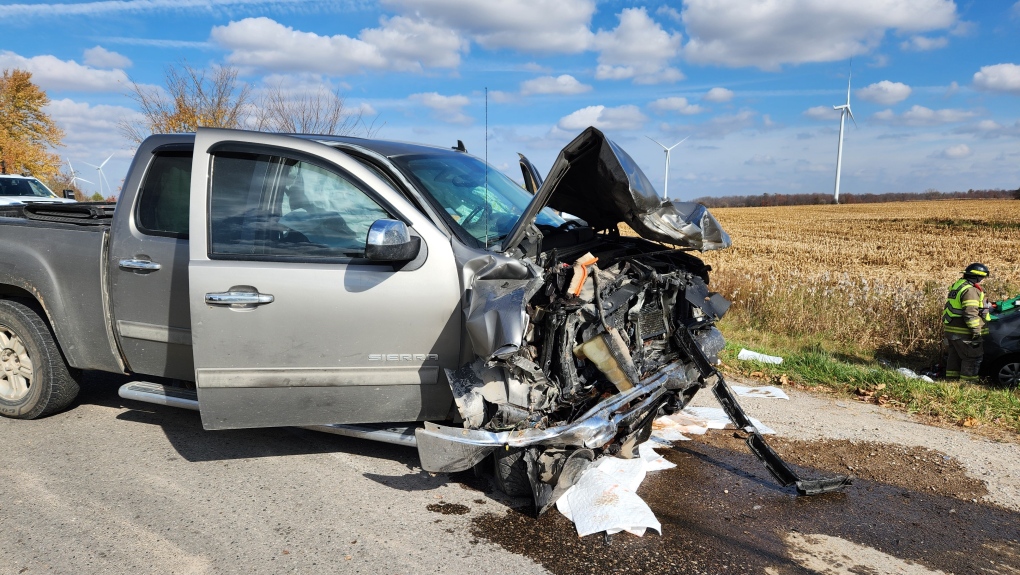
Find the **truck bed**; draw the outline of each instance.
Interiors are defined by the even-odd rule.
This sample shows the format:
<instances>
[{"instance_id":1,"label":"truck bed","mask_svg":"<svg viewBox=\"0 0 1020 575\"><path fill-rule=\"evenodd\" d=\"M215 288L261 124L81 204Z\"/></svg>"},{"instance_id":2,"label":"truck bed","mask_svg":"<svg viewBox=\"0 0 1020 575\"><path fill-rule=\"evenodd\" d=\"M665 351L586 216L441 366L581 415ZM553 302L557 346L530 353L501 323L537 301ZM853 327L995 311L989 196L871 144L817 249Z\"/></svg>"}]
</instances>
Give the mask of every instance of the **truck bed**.
<instances>
[{"instance_id":1,"label":"truck bed","mask_svg":"<svg viewBox=\"0 0 1020 575\"><path fill-rule=\"evenodd\" d=\"M108 320L107 300L108 282L106 264L109 236L109 218L91 218L88 225L63 221L48 221L23 213L19 216L0 217L0 294L11 297L30 297L38 301L46 315L69 364L75 368L122 372L124 368Z\"/></svg>"}]
</instances>

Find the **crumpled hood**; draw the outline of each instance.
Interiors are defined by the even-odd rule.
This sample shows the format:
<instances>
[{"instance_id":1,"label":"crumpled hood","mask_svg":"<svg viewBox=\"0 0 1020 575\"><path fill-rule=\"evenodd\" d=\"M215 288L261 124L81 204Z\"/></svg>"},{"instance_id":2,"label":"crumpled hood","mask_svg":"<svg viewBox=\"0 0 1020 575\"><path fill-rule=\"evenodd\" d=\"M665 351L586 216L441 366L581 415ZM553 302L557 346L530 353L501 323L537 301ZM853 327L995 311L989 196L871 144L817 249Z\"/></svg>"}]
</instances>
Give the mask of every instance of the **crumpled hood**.
<instances>
[{"instance_id":1,"label":"crumpled hood","mask_svg":"<svg viewBox=\"0 0 1020 575\"><path fill-rule=\"evenodd\" d=\"M732 244L729 236L704 206L690 202L663 201L643 172L628 154L596 128L590 126L562 150L541 187L504 244L504 250L515 247L539 211L546 206L577 216L597 230L610 229L622 221L646 239L704 251L727 248Z\"/></svg>"}]
</instances>

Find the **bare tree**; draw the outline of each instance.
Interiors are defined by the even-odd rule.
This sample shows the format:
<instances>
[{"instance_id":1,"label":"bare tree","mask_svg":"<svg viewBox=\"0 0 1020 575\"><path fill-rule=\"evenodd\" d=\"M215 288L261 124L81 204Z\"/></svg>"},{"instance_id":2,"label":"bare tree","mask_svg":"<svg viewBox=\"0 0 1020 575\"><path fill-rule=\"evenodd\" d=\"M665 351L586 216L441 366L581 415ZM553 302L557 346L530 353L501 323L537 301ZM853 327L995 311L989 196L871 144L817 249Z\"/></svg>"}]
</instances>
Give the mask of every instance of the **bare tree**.
<instances>
[{"instance_id":1,"label":"bare tree","mask_svg":"<svg viewBox=\"0 0 1020 575\"><path fill-rule=\"evenodd\" d=\"M143 116L140 122L122 122L119 127L123 135L137 143L152 133L170 133L193 132L199 127L240 128L246 122L251 102L251 86L237 80L238 70L228 66L214 68L209 72L197 69L183 60L179 65L165 68L165 87L147 86L132 82L132 90L129 95L138 105Z\"/></svg>"},{"instance_id":2,"label":"bare tree","mask_svg":"<svg viewBox=\"0 0 1020 575\"><path fill-rule=\"evenodd\" d=\"M252 119L255 129L260 131L290 133L304 133L330 135L350 135L361 132L366 136L372 136L378 129L373 123L365 124L362 110L351 111L346 105L344 97L338 89L331 91L320 85L314 92L287 92L280 81L267 87L259 98Z\"/></svg>"}]
</instances>

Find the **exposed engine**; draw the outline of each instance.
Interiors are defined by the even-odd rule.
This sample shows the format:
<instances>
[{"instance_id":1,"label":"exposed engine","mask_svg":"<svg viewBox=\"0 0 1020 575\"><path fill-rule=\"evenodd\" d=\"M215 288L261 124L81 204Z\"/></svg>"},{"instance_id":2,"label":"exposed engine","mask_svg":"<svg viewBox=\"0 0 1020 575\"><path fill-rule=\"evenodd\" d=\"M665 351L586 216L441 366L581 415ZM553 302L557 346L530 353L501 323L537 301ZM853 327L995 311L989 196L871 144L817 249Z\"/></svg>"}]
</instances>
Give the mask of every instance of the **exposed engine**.
<instances>
[{"instance_id":1,"label":"exposed engine","mask_svg":"<svg viewBox=\"0 0 1020 575\"><path fill-rule=\"evenodd\" d=\"M475 282L489 304L475 317L488 319L486 334L506 332L516 303L525 311L517 343L505 338L486 355L448 375L465 427L495 431L554 427L571 421L611 395L632 389L636 384L667 369L665 410L681 408L700 386L698 370L675 340L677 330L695 326L695 341L714 363L725 342L713 323L728 307L726 300L707 291L706 282L709 268L692 255L635 238L615 238L611 241L594 241L581 248L548 251L538 258L541 272L531 280L497 280L497 285Z\"/></svg>"}]
</instances>

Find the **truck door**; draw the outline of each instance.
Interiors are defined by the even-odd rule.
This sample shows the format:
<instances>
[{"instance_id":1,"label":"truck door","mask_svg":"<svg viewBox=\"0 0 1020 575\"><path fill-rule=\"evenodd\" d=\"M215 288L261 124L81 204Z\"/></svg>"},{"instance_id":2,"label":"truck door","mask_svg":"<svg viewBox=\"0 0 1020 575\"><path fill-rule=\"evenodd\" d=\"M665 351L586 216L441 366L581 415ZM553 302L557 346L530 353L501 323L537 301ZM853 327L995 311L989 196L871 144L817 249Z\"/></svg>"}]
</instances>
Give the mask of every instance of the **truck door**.
<instances>
[{"instance_id":1,"label":"truck door","mask_svg":"<svg viewBox=\"0 0 1020 575\"><path fill-rule=\"evenodd\" d=\"M461 300L458 275L449 239L397 192L353 158L333 148L299 138L229 130L199 129L195 141L191 188L189 289L196 382L203 425L208 429L347 423L396 422L446 418L453 404L443 370L459 364ZM422 243L415 260L399 264L371 261L365 257L366 236L374 221L401 220Z\"/></svg>"}]
</instances>

